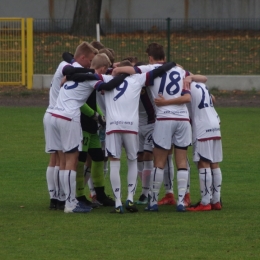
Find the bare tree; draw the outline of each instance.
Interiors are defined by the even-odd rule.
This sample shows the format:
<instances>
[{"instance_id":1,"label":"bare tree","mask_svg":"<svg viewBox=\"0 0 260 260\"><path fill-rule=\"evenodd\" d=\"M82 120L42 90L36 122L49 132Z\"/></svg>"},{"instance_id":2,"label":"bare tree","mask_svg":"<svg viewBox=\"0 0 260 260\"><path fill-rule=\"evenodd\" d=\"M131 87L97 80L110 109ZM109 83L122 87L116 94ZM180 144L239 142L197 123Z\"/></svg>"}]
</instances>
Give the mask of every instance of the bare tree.
<instances>
[{"instance_id":1,"label":"bare tree","mask_svg":"<svg viewBox=\"0 0 260 260\"><path fill-rule=\"evenodd\" d=\"M95 35L96 31L96 23L99 23L100 19L100 14L101 10L102 0L77 0L76 6L74 14L73 21L70 32L73 35L88 35L90 36Z\"/></svg>"}]
</instances>

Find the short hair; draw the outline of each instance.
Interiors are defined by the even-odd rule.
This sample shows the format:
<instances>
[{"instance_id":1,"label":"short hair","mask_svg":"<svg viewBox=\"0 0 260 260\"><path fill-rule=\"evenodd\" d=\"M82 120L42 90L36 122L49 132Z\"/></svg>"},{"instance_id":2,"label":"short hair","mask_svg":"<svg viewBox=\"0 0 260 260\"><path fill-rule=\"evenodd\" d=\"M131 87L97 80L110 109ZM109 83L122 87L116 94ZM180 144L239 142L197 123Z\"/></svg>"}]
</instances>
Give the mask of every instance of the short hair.
<instances>
[{"instance_id":1,"label":"short hair","mask_svg":"<svg viewBox=\"0 0 260 260\"><path fill-rule=\"evenodd\" d=\"M81 44L77 46L74 56L74 58L76 58L82 55L86 56L92 53L96 55L97 53L98 55L98 50L91 45L87 42L82 42Z\"/></svg>"},{"instance_id":2,"label":"short hair","mask_svg":"<svg viewBox=\"0 0 260 260\"><path fill-rule=\"evenodd\" d=\"M91 63L91 68L98 69L102 67L106 67L107 68L111 66L111 63L108 57L105 53L100 53L102 54L96 54Z\"/></svg>"},{"instance_id":3,"label":"short hair","mask_svg":"<svg viewBox=\"0 0 260 260\"><path fill-rule=\"evenodd\" d=\"M99 53L105 53L108 57L112 65L114 62L114 56L108 48L103 48L99 50Z\"/></svg>"},{"instance_id":4,"label":"short hair","mask_svg":"<svg viewBox=\"0 0 260 260\"><path fill-rule=\"evenodd\" d=\"M107 48L112 54L115 58L115 51L113 49L109 48Z\"/></svg>"},{"instance_id":5,"label":"short hair","mask_svg":"<svg viewBox=\"0 0 260 260\"><path fill-rule=\"evenodd\" d=\"M147 65L147 63L140 61L136 63L135 66L138 66Z\"/></svg>"},{"instance_id":6,"label":"short hair","mask_svg":"<svg viewBox=\"0 0 260 260\"><path fill-rule=\"evenodd\" d=\"M132 63L136 64L138 62L138 58L134 56L131 56L124 58L123 61L126 60L130 61Z\"/></svg>"},{"instance_id":7,"label":"short hair","mask_svg":"<svg viewBox=\"0 0 260 260\"><path fill-rule=\"evenodd\" d=\"M157 43L153 43L149 44L146 50L147 55L153 57L154 60L164 60L165 58L165 53L162 45L161 45Z\"/></svg>"},{"instance_id":8,"label":"short hair","mask_svg":"<svg viewBox=\"0 0 260 260\"><path fill-rule=\"evenodd\" d=\"M105 48L105 47L101 42L97 41L92 41L90 44L95 48L98 50Z\"/></svg>"},{"instance_id":9,"label":"short hair","mask_svg":"<svg viewBox=\"0 0 260 260\"><path fill-rule=\"evenodd\" d=\"M133 66L129 60L124 60L120 62L117 67L121 67L128 66L134 67Z\"/></svg>"}]
</instances>

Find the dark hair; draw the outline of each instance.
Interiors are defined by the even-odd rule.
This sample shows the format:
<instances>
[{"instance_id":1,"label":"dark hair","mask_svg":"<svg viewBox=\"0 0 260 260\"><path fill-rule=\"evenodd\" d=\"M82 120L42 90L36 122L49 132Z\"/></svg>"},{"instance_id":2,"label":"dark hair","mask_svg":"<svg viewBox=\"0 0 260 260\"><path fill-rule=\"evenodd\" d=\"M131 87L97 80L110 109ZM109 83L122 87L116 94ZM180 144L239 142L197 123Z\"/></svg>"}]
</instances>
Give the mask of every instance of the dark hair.
<instances>
[{"instance_id":1,"label":"dark hair","mask_svg":"<svg viewBox=\"0 0 260 260\"><path fill-rule=\"evenodd\" d=\"M153 43L149 44L146 50L147 55L153 57L154 60L164 60L165 58L165 53L162 45L156 43Z\"/></svg>"},{"instance_id":2,"label":"dark hair","mask_svg":"<svg viewBox=\"0 0 260 260\"><path fill-rule=\"evenodd\" d=\"M122 61L128 60L129 61L132 63L136 64L138 62L138 58L134 56L131 56L124 58Z\"/></svg>"},{"instance_id":3,"label":"dark hair","mask_svg":"<svg viewBox=\"0 0 260 260\"><path fill-rule=\"evenodd\" d=\"M110 60L111 64L115 63L114 62L114 56L108 48L103 48L99 50L99 53L105 53L108 57Z\"/></svg>"},{"instance_id":4,"label":"dark hair","mask_svg":"<svg viewBox=\"0 0 260 260\"><path fill-rule=\"evenodd\" d=\"M103 49L101 48L105 48L105 46L101 43L97 41L92 41L90 44L95 48L98 50Z\"/></svg>"},{"instance_id":5,"label":"dark hair","mask_svg":"<svg viewBox=\"0 0 260 260\"><path fill-rule=\"evenodd\" d=\"M121 61L118 65L118 67L130 66L133 67L130 61L128 60L125 60Z\"/></svg>"}]
</instances>

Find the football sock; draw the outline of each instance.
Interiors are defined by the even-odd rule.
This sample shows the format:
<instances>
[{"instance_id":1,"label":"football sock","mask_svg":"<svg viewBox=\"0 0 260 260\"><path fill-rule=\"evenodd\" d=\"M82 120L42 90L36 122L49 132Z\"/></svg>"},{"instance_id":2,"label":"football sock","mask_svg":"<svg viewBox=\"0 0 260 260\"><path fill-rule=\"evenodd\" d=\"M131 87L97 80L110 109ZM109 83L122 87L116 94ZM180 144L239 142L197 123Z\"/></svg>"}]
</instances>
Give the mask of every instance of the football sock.
<instances>
[{"instance_id":1,"label":"football sock","mask_svg":"<svg viewBox=\"0 0 260 260\"><path fill-rule=\"evenodd\" d=\"M59 166L55 166L54 169L54 175L55 191L55 196L58 200L59 196Z\"/></svg>"},{"instance_id":2,"label":"football sock","mask_svg":"<svg viewBox=\"0 0 260 260\"><path fill-rule=\"evenodd\" d=\"M210 168L200 168L199 171L200 188L201 194L201 204L206 205L210 203L210 187L212 183L212 179L211 170Z\"/></svg>"},{"instance_id":3,"label":"football sock","mask_svg":"<svg viewBox=\"0 0 260 260\"><path fill-rule=\"evenodd\" d=\"M222 173L220 168L217 168L212 170L213 176L213 181L212 179L213 186L212 203L214 204L218 202L220 202L221 189L222 181Z\"/></svg>"},{"instance_id":4,"label":"football sock","mask_svg":"<svg viewBox=\"0 0 260 260\"><path fill-rule=\"evenodd\" d=\"M187 186L186 193L190 193L190 166L188 158L187 159L187 163L188 177Z\"/></svg>"},{"instance_id":5,"label":"football sock","mask_svg":"<svg viewBox=\"0 0 260 260\"><path fill-rule=\"evenodd\" d=\"M84 186L85 188L84 181L84 163L80 161L78 161L77 167L76 184L77 189L76 190L76 196L79 197L84 195Z\"/></svg>"},{"instance_id":6,"label":"football sock","mask_svg":"<svg viewBox=\"0 0 260 260\"><path fill-rule=\"evenodd\" d=\"M94 187L101 187L105 186L104 183L104 175L103 168L104 162L102 161L92 161L91 168L91 175L94 185Z\"/></svg>"},{"instance_id":7,"label":"football sock","mask_svg":"<svg viewBox=\"0 0 260 260\"><path fill-rule=\"evenodd\" d=\"M174 193L173 189L174 171L174 167L172 157L172 155L168 155L168 156L164 170L164 184L165 192L166 194L171 193L173 194Z\"/></svg>"},{"instance_id":8,"label":"football sock","mask_svg":"<svg viewBox=\"0 0 260 260\"><path fill-rule=\"evenodd\" d=\"M151 191L150 206L157 204L159 195L160 188L163 181L164 169L161 169L157 167L155 167L152 172L151 175L151 180L152 184L151 187Z\"/></svg>"},{"instance_id":9,"label":"football sock","mask_svg":"<svg viewBox=\"0 0 260 260\"><path fill-rule=\"evenodd\" d=\"M92 197L96 195L96 191L95 190L93 181L91 175L88 180L88 186L91 196Z\"/></svg>"},{"instance_id":10,"label":"football sock","mask_svg":"<svg viewBox=\"0 0 260 260\"><path fill-rule=\"evenodd\" d=\"M50 197L50 199L52 199L56 198L55 195L55 190L54 173L54 167L52 167L48 166L46 171L46 175L47 185Z\"/></svg>"},{"instance_id":11,"label":"football sock","mask_svg":"<svg viewBox=\"0 0 260 260\"><path fill-rule=\"evenodd\" d=\"M122 206L121 197L121 183L119 171L120 171L120 161L110 161L110 180L114 196L115 200L115 207L117 207Z\"/></svg>"},{"instance_id":12,"label":"football sock","mask_svg":"<svg viewBox=\"0 0 260 260\"><path fill-rule=\"evenodd\" d=\"M184 199L187 186L188 178L188 173L187 169L178 169L177 173L178 197L178 205L184 205Z\"/></svg>"},{"instance_id":13,"label":"football sock","mask_svg":"<svg viewBox=\"0 0 260 260\"><path fill-rule=\"evenodd\" d=\"M144 194L147 198L148 196L148 194L150 186L150 182L151 172L153 169L153 161L144 161L142 176L142 194Z\"/></svg>"},{"instance_id":14,"label":"football sock","mask_svg":"<svg viewBox=\"0 0 260 260\"><path fill-rule=\"evenodd\" d=\"M76 199L76 171L70 170L65 170L64 173L65 192L66 196L66 207L75 207L78 201Z\"/></svg>"},{"instance_id":15,"label":"football sock","mask_svg":"<svg viewBox=\"0 0 260 260\"><path fill-rule=\"evenodd\" d=\"M60 191L60 195L59 199L60 201L64 201L66 200L65 191L64 176L64 170L59 170L59 181Z\"/></svg>"},{"instance_id":16,"label":"football sock","mask_svg":"<svg viewBox=\"0 0 260 260\"><path fill-rule=\"evenodd\" d=\"M137 174L137 159L133 160L131 160L127 159L128 169L127 179L128 185L128 193L127 200L131 200L129 201L133 202L133 198L135 193L136 188Z\"/></svg>"}]
</instances>

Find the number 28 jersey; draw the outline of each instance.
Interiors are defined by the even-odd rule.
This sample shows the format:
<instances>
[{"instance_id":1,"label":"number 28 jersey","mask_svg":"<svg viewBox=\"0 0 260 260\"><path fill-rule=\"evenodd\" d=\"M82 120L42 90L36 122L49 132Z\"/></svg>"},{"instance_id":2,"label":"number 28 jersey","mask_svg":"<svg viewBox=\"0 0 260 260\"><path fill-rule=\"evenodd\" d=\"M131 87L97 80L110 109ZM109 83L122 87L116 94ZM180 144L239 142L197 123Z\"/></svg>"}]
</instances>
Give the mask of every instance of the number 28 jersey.
<instances>
[{"instance_id":1,"label":"number 28 jersey","mask_svg":"<svg viewBox=\"0 0 260 260\"><path fill-rule=\"evenodd\" d=\"M170 99L177 98L186 93L189 93L189 91L183 89L183 80L186 76L186 71L176 65L175 67L165 73L162 77L157 77L154 81L154 85L150 87L150 89L153 99L158 97L159 93L166 99ZM157 120L182 120L189 121L189 114L187 108L185 104L179 105L172 105L156 107L156 116ZM138 72L146 72L156 68L163 64L153 64L151 65L138 66Z\"/></svg>"}]
</instances>

